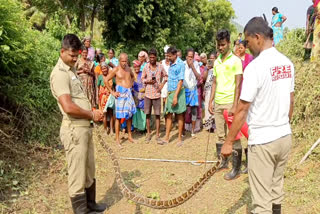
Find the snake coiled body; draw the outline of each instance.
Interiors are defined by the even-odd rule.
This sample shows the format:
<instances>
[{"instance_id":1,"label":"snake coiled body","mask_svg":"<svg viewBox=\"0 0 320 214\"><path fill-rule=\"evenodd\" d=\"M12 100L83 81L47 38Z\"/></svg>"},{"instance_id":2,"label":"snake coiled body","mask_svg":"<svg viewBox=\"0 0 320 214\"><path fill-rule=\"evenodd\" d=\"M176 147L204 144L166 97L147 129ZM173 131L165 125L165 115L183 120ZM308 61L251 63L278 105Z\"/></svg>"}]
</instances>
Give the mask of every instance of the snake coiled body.
<instances>
[{"instance_id":1,"label":"snake coiled body","mask_svg":"<svg viewBox=\"0 0 320 214\"><path fill-rule=\"evenodd\" d=\"M148 198L138 194L132 191L127 187L122 178L119 164L118 160L113 151L102 139L101 135L98 133L98 138L102 147L106 150L108 154L109 154L113 164L113 168L115 172L115 176L116 182L122 194L127 198L133 201L138 204L142 205L156 209L167 209L171 208L176 207L184 203L197 193L203 186L217 171L220 165L220 161L206 172L200 179L191 186L187 191L183 193L179 196L175 198L167 200L157 200Z\"/></svg>"}]
</instances>

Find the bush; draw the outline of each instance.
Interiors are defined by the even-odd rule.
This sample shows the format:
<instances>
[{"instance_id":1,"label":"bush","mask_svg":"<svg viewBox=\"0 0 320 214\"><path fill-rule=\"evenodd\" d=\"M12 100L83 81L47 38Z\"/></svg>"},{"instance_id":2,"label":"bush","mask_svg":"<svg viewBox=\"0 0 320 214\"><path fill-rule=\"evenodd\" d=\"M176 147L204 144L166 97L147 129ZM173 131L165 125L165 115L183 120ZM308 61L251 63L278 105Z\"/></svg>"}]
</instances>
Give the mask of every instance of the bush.
<instances>
[{"instance_id":1,"label":"bush","mask_svg":"<svg viewBox=\"0 0 320 214\"><path fill-rule=\"evenodd\" d=\"M303 45L306 39L305 30L300 28L301 29L295 29L285 33L284 35L284 39L277 45L277 49L281 52L288 56L292 58L302 59L304 54L304 50Z\"/></svg>"},{"instance_id":2,"label":"bush","mask_svg":"<svg viewBox=\"0 0 320 214\"><path fill-rule=\"evenodd\" d=\"M41 32L32 29L30 22L26 20L20 3L14 0L0 0L0 66L1 70L0 77L1 100L5 100L2 107L6 107L10 104L10 111L15 112L19 110L18 115L23 124L24 132L26 140L37 140L44 144L48 142L50 138L57 134L51 130L57 130L56 126L58 125L57 108L56 102L51 94L49 84L49 76L51 71L59 56L60 42L47 32Z\"/></svg>"}]
</instances>

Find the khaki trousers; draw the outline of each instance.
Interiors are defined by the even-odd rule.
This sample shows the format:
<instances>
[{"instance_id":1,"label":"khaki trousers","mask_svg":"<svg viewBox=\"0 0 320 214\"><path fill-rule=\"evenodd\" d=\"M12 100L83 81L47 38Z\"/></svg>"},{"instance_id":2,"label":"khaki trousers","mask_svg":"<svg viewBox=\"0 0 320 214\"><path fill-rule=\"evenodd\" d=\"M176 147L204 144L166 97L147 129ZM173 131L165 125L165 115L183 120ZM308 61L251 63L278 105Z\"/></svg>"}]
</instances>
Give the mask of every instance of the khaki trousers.
<instances>
[{"instance_id":1,"label":"khaki trousers","mask_svg":"<svg viewBox=\"0 0 320 214\"><path fill-rule=\"evenodd\" d=\"M287 135L267 144L259 145L249 145L248 152L248 166L249 182L252 194L252 203L254 208L252 213L257 214L272 214L272 204L281 204L284 197L283 185L284 181L284 171L288 158L292 142L291 135Z\"/></svg>"},{"instance_id":2,"label":"khaki trousers","mask_svg":"<svg viewBox=\"0 0 320 214\"><path fill-rule=\"evenodd\" d=\"M60 137L65 149L66 154L66 158L68 166L68 191L70 197L74 197L79 194L83 194L85 192L85 188L87 188L91 186L95 177L95 168L94 147L92 137L92 128L88 127L76 127L71 125L69 126L61 126L60 133Z\"/></svg>"},{"instance_id":3,"label":"khaki trousers","mask_svg":"<svg viewBox=\"0 0 320 214\"><path fill-rule=\"evenodd\" d=\"M226 121L225 120L223 114L223 112L226 108L228 111L232 108L233 104L219 104L215 103L214 115L215 119L216 128L218 137L218 141L223 144L225 140L227 135L228 130ZM240 149L242 148L240 139L238 140L233 143L233 148L236 149Z\"/></svg>"}]
</instances>

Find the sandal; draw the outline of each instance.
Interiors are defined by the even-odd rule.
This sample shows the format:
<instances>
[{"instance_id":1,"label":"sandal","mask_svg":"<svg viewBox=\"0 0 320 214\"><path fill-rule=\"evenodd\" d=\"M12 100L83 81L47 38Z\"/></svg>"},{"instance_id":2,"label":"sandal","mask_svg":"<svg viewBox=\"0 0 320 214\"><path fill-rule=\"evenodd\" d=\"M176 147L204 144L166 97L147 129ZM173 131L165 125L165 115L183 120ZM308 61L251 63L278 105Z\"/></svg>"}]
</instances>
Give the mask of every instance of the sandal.
<instances>
[{"instance_id":1,"label":"sandal","mask_svg":"<svg viewBox=\"0 0 320 214\"><path fill-rule=\"evenodd\" d=\"M180 147L183 146L184 142L182 139L181 141L176 144L179 148Z\"/></svg>"},{"instance_id":2,"label":"sandal","mask_svg":"<svg viewBox=\"0 0 320 214\"><path fill-rule=\"evenodd\" d=\"M147 144L150 143L151 139L152 138L150 134L148 135L147 136L145 140Z\"/></svg>"},{"instance_id":3,"label":"sandal","mask_svg":"<svg viewBox=\"0 0 320 214\"><path fill-rule=\"evenodd\" d=\"M160 140L157 142L159 145L164 145L169 143L170 142L162 139L158 139Z\"/></svg>"}]
</instances>

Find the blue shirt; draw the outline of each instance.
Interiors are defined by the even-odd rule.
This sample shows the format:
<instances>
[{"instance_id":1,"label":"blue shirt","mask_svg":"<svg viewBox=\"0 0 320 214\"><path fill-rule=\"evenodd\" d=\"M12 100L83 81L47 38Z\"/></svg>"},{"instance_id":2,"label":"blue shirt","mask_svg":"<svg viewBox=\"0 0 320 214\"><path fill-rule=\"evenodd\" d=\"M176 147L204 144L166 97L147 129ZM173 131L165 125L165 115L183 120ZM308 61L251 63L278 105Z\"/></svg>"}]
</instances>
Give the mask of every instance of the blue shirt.
<instances>
[{"instance_id":1,"label":"blue shirt","mask_svg":"<svg viewBox=\"0 0 320 214\"><path fill-rule=\"evenodd\" d=\"M171 64L168 73L168 91L175 91L177 88L178 83L180 80L184 80L185 70L185 65L183 61L178 57L175 63Z\"/></svg>"}]
</instances>

